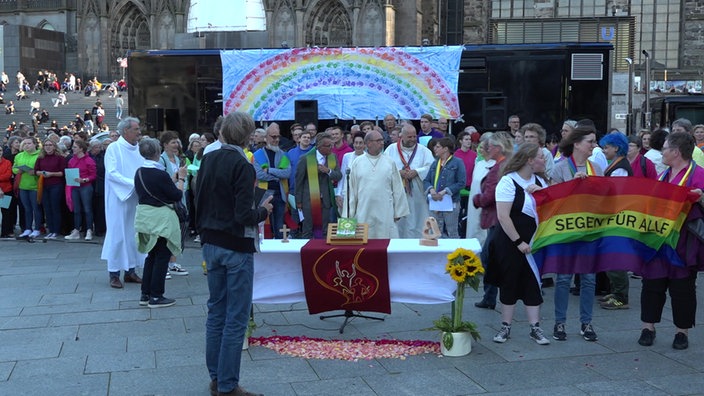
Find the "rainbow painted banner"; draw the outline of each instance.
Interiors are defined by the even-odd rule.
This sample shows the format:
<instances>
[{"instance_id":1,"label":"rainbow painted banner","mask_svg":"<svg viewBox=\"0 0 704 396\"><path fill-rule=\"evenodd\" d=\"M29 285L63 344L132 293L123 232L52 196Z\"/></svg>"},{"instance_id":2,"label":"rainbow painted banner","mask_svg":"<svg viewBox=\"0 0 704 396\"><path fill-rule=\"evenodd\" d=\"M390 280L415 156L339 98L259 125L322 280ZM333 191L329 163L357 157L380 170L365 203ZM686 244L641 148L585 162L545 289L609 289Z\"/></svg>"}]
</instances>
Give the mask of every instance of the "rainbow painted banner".
<instances>
[{"instance_id":1,"label":"rainbow painted banner","mask_svg":"<svg viewBox=\"0 0 704 396\"><path fill-rule=\"evenodd\" d=\"M532 254L541 273L592 273L610 270L628 270L641 273L641 268L656 256L664 257L674 266L685 266L675 251L682 226L692 205L698 199L697 195L689 192L689 188L644 178L618 177L588 177L558 184L534 193L539 219L539 225L533 240Z\"/></svg>"},{"instance_id":2,"label":"rainbow painted banner","mask_svg":"<svg viewBox=\"0 0 704 396\"><path fill-rule=\"evenodd\" d=\"M281 120L295 120L295 100L318 100L319 119L346 119L373 120L386 114L392 114L401 119L419 119L425 112L435 117L455 118L460 117L457 90L462 45L443 47L422 47L336 48L315 48L240 50L221 51L223 74L223 113L242 111L251 114L256 121Z\"/></svg>"}]
</instances>

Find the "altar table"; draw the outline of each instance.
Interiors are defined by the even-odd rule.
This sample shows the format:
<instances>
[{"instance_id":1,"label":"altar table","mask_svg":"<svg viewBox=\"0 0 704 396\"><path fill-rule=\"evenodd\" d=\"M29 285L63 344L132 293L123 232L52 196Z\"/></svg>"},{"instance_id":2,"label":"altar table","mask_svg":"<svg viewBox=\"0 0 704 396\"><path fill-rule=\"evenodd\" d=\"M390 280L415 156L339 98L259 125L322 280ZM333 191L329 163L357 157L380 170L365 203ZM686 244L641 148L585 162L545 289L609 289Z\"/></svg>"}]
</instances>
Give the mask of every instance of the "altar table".
<instances>
[{"instance_id":1,"label":"altar table","mask_svg":"<svg viewBox=\"0 0 704 396\"><path fill-rule=\"evenodd\" d=\"M454 294L456 284L445 271L448 254L460 247L480 253L481 247L477 239L440 239L438 246L421 246L418 239L391 239L387 250L390 296L392 302L423 304L436 304L454 301ZM253 302L261 304L277 304L305 302L305 296L300 257L300 250L309 241L305 239L292 239L287 243L283 243L279 240L263 240L260 246L260 253L254 253L254 279Z\"/></svg>"}]
</instances>

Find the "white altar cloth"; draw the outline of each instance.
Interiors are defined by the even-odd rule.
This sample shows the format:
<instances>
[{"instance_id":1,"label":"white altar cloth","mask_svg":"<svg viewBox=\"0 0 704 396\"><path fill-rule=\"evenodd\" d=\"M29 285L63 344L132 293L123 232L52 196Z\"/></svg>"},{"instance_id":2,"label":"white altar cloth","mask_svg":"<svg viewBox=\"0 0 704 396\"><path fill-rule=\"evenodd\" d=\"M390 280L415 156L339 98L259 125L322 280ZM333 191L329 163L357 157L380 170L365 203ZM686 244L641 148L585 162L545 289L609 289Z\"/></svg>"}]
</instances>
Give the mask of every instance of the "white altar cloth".
<instances>
[{"instance_id":1,"label":"white altar cloth","mask_svg":"<svg viewBox=\"0 0 704 396\"><path fill-rule=\"evenodd\" d=\"M421 246L418 239L391 239L387 250L390 296L392 302L423 304L436 304L454 301L453 293L456 289L456 284L445 271L447 255L459 247L471 250L479 255L481 247L477 239L440 239L437 247ZM260 304L275 304L305 302L305 296L300 257L300 250L309 240L293 239L284 244L279 240L263 240L260 246L261 253L254 253L254 279L253 302Z\"/></svg>"}]
</instances>

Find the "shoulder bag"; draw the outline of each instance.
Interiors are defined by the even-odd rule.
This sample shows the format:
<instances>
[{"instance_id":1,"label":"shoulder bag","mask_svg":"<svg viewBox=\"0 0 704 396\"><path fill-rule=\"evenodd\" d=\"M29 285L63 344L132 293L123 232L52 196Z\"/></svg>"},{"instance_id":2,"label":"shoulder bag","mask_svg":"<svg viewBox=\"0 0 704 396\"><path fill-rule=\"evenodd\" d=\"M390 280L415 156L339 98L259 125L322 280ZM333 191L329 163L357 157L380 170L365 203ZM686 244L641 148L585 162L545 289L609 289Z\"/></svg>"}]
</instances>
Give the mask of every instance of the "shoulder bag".
<instances>
[{"instance_id":1,"label":"shoulder bag","mask_svg":"<svg viewBox=\"0 0 704 396\"><path fill-rule=\"evenodd\" d=\"M149 191L144 182L141 173L141 168L138 172L140 181L141 184L148 195L160 202L164 205L172 208L176 213L178 217L180 223L186 223L188 220L188 212L184 204L180 200L172 204L168 204L155 196Z\"/></svg>"}]
</instances>

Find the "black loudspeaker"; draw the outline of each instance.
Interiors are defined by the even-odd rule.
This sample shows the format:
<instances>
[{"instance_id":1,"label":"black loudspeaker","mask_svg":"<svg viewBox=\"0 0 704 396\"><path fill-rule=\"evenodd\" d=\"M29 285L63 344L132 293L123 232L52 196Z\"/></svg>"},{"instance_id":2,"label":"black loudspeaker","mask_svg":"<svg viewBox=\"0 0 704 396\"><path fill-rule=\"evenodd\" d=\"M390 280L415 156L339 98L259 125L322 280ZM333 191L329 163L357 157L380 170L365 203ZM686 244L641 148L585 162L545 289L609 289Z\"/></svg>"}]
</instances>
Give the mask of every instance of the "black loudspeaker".
<instances>
[{"instance_id":1,"label":"black loudspeaker","mask_svg":"<svg viewBox=\"0 0 704 396\"><path fill-rule=\"evenodd\" d=\"M485 97L482 101L482 125L485 130L497 130L505 128L507 124L507 114L506 97Z\"/></svg>"},{"instance_id":2,"label":"black loudspeaker","mask_svg":"<svg viewBox=\"0 0 704 396\"><path fill-rule=\"evenodd\" d=\"M180 113L179 109L165 109L164 115L165 125L165 130L169 130L174 131L181 132L181 126Z\"/></svg>"},{"instance_id":3,"label":"black loudspeaker","mask_svg":"<svg viewBox=\"0 0 704 396\"><path fill-rule=\"evenodd\" d=\"M164 120L165 112L163 108L146 108L146 127L148 131L164 131Z\"/></svg>"},{"instance_id":4,"label":"black loudspeaker","mask_svg":"<svg viewBox=\"0 0 704 396\"><path fill-rule=\"evenodd\" d=\"M318 100L295 100L295 121L304 125L307 123L312 122L317 125L318 121Z\"/></svg>"}]
</instances>

